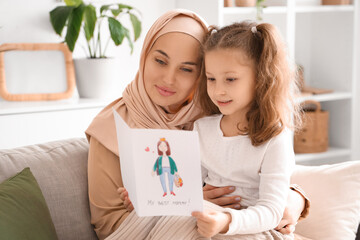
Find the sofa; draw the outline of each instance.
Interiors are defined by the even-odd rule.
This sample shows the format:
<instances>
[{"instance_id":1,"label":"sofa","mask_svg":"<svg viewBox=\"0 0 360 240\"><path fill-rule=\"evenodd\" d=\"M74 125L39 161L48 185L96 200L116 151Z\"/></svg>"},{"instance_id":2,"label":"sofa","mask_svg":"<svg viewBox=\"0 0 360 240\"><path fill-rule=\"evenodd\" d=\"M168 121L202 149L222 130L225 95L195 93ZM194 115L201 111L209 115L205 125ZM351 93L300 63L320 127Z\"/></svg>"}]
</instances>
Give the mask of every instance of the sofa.
<instances>
[{"instance_id":1,"label":"sofa","mask_svg":"<svg viewBox=\"0 0 360 240\"><path fill-rule=\"evenodd\" d=\"M3 183L14 179L14 176L28 167L36 180L49 210L50 216L47 221L54 223L49 228L54 227L58 239L84 239L89 240L97 238L90 221L90 214L87 190L87 166L88 144L84 138L76 138L17 148L0 150L0 213L5 212L10 208L1 206L2 196L8 194L2 187ZM312 200L310 213L309 217L299 222L296 232L312 239L340 240L347 239L355 239L356 232L360 221L360 161L355 161L338 164L314 167L297 166L291 180L302 186ZM24 232L22 236L26 236L26 229L20 226L15 233ZM7 196L10 202L22 200ZM23 206L33 211L32 206L27 203ZM9 222L0 220L0 232L2 228L1 224L5 224ZM18 211L22 214L29 210ZM19 209L18 205L13 209Z\"/></svg>"}]
</instances>

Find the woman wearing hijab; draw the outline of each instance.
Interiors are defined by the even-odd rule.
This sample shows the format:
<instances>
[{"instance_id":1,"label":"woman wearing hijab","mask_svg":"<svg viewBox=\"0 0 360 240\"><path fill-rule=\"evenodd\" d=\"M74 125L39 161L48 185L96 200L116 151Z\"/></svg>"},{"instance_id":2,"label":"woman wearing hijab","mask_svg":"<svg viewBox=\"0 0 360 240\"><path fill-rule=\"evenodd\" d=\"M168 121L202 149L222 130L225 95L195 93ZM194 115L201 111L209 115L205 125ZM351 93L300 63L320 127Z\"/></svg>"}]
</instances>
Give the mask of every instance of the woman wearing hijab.
<instances>
[{"instance_id":1,"label":"woman wearing hijab","mask_svg":"<svg viewBox=\"0 0 360 240\"><path fill-rule=\"evenodd\" d=\"M199 237L195 229L196 225L195 220L189 221L182 217L154 217L138 218L135 213L127 210L117 191L118 187L123 187L120 169L116 134L112 108L118 112L131 128L179 129L191 130L193 122L200 117L202 113L194 92L200 76L202 61L200 54L200 44L207 31L207 27L203 20L193 12L182 10L174 10L164 14L155 22L146 35L141 53L139 70L135 78L126 88L122 97L116 100L103 109L93 121L86 131L87 138L90 144L89 150L88 169L89 199L91 215L91 221L99 238L104 239L110 235L110 239L165 239L170 236L174 239L191 239ZM233 190L227 192L223 189L213 192L211 186L206 189L209 195L204 192L204 198L220 205L233 206L234 200L237 196L231 197L217 198L225 193L229 193ZM297 208L303 209L303 204L295 203ZM295 211L291 216L297 218L300 214ZM284 221L285 226L292 221Z\"/></svg>"}]
</instances>

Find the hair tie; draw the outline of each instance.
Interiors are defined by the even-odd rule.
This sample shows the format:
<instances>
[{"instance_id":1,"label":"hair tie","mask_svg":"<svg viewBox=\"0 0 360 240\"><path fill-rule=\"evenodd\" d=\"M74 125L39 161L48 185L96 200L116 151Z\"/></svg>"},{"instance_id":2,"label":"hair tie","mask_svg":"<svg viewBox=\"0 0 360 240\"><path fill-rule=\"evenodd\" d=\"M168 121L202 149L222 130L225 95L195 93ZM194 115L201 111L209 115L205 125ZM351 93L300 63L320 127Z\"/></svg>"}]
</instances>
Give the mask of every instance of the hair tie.
<instances>
[{"instance_id":1,"label":"hair tie","mask_svg":"<svg viewBox=\"0 0 360 240\"><path fill-rule=\"evenodd\" d=\"M257 32L257 30L256 26L254 26L251 28L251 32L254 34L258 33Z\"/></svg>"},{"instance_id":2,"label":"hair tie","mask_svg":"<svg viewBox=\"0 0 360 240\"><path fill-rule=\"evenodd\" d=\"M211 35L217 33L217 29L213 28L211 31Z\"/></svg>"}]
</instances>

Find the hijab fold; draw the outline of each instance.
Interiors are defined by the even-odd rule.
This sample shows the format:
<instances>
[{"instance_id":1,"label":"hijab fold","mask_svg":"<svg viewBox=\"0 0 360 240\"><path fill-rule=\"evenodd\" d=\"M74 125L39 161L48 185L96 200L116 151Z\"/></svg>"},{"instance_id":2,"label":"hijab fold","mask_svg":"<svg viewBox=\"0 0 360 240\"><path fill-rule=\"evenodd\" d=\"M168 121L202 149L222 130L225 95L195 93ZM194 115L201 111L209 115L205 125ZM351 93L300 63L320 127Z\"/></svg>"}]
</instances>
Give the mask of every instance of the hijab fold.
<instances>
[{"instance_id":1,"label":"hijab fold","mask_svg":"<svg viewBox=\"0 0 360 240\"><path fill-rule=\"evenodd\" d=\"M139 69L134 80L127 86L122 95L122 98L117 99L104 108L94 119L86 131L86 135L89 141L91 137L95 138L108 149L119 157L115 124L112 109L115 109L131 128L177 129L184 129L188 130L192 128L192 123L200 116L201 112L200 107L197 103L197 93L192 100L175 113L167 113L164 109L152 102L145 90L144 81L144 66L146 57L156 40L161 36L167 33L174 32L178 32L187 34L195 38L201 43L204 36L207 31L207 26L204 20L194 13L186 10L173 10L167 12L159 18L156 21L149 30L145 38L140 58Z\"/></svg>"}]
</instances>

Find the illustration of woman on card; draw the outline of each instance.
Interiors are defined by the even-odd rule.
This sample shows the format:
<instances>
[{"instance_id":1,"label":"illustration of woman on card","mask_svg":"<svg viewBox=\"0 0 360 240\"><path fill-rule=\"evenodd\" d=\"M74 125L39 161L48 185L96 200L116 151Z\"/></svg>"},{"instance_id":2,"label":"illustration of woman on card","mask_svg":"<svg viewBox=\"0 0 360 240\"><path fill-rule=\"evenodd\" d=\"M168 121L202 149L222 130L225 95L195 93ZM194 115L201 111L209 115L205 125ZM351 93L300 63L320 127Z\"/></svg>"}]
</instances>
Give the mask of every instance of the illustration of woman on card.
<instances>
[{"instance_id":1,"label":"illustration of woman on card","mask_svg":"<svg viewBox=\"0 0 360 240\"><path fill-rule=\"evenodd\" d=\"M164 139L166 138L162 138L158 141L157 145L158 153L159 156L156 161L153 168L154 173L156 171L157 175L160 177L160 181L164 192L163 196L164 198L167 194L167 190L165 176L165 172L167 176L169 189L171 194L175 196L175 193L173 192L174 178L174 174L176 175L178 171L177 168L175 161L170 157L171 153L169 143Z\"/></svg>"}]
</instances>

